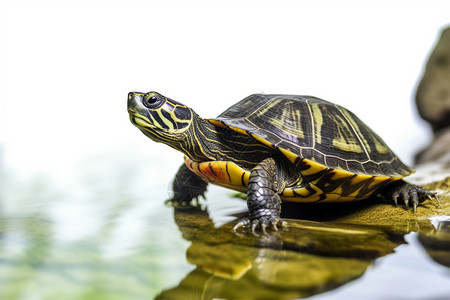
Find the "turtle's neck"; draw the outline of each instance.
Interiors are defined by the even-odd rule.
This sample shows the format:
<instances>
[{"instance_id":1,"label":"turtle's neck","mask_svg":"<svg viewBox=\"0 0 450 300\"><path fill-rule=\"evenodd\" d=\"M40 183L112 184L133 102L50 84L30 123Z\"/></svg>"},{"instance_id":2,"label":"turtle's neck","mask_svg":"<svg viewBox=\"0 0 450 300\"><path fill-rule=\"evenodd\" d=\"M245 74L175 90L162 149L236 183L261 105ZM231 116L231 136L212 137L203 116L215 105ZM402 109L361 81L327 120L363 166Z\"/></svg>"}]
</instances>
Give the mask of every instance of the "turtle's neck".
<instances>
[{"instance_id":1,"label":"turtle's neck","mask_svg":"<svg viewBox=\"0 0 450 300\"><path fill-rule=\"evenodd\" d=\"M178 149L191 159L195 161L209 161L218 159L217 154L218 132L218 128L209 122L201 118L195 113L193 111L193 121L189 129L189 131L179 145L181 149Z\"/></svg>"},{"instance_id":2,"label":"turtle's neck","mask_svg":"<svg viewBox=\"0 0 450 300\"><path fill-rule=\"evenodd\" d=\"M264 158L275 155L273 149L262 144L250 136L238 133L229 128L216 126L209 122L195 115L188 134L185 136L180 149L184 154L194 161L211 161L215 160L224 161L232 161L243 167L251 169Z\"/></svg>"}]
</instances>

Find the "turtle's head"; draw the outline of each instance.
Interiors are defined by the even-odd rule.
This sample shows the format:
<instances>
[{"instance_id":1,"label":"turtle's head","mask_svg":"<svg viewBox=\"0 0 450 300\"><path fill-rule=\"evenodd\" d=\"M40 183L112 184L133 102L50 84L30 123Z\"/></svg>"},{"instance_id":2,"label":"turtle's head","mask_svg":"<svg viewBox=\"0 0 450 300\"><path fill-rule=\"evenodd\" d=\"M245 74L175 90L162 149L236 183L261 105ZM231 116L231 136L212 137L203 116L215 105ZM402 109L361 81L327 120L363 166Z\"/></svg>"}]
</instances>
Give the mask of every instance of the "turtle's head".
<instances>
[{"instance_id":1,"label":"turtle's head","mask_svg":"<svg viewBox=\"0 0 450 300\"><path fill-rule=\"evenodd\" d=\"M195 113L191 109L184 105L155 92L144 93L134 92L128 93L128 110L131 122L143 132L148 137L157 142L162 142L179 150L179 144L187 135Z\"/></svg>"}]
</instances>

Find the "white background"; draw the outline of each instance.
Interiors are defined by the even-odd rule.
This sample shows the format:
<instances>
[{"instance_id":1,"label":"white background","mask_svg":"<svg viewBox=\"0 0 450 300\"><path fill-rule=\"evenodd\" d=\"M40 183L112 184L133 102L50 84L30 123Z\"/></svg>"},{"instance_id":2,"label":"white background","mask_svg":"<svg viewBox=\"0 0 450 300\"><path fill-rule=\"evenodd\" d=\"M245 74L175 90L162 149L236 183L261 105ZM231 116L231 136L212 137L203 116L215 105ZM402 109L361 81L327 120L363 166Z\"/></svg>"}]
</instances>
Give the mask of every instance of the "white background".
<instances>
[{"instance_id":1,"label":"white background","mask_svg":"<svg viewBox=\"0 0 450 300\"><path fill-rule=\"evenodd\" d=\"M35 215L51 220L51 251L39 267L45 271L54 268L53 254L65 255L60 246L70 249L79 241L99 248L100 261L92 265L110 271L109 257L126 257L149 244L154 249L161 249L170 260L161 259L154 265L162 272L157 290L176 286L193 267L185 263L185 251L189 243L181 239L170 209L164 206L171 178L182 161L182 154L164 145L152 142L129 122L126 106L128 92L156 90L195 109L203 118L214 117L234 103L252 93L285 93L314 95L347 107L375 130L405 162L411 163L414 153L431 139L431 131L418 117L414 106L413 97L426 60L442 27L450 25L450 4L437 1L258 1L242 0L220 1L150 1L52 0L48 1L0 0L0 185L1 215L4 220L26 220ZM448 270L429 261L426 254L407 251L424 251L420 246L401 247L398 254L379 261L362 279L332 292L333 299L348 299L359 295L378 297L384 293L409 299L448 294ZM17 244L27 240L30 233L6 230L1 253L22 263L22 252L17 252ZM237 208L226 192L209 188L208 210L224 211L223 207ZM35 278L21 293L35 298L46 293L45 272L36 272ZM85 287L71 283L71 296L84 295ZM98 282L98 272L86 272L84 282ZM113 285L113 292L128 288ZM321 294L316 299L327 298L328 294ZM7 273L6 280L16 278Z\"/></svg>"},{"instance_id":2,"label":"white background","mask_svg":"<svg viewBox=\"0 0 450 300\"><path fill-rule=\"evenodd\" d=\"M375 130L405 162L412 163L413 154L429 141L431 133L427 125L418 118L413 101L413 96L425 62L442 27L450 23L450 5L436 1L149 1L1 1L0 130L0 167L24 176L47 173L65 177L84 159L94 157L107 162L110 154L142 155L158 162L148 166L150 173L164 165L177 166L183 156L166 146L154 144L130 124L126 109L126 95L132 90L145 92L155 90L192 107L204 118L214 117L237 101L252 93L284 93L313 95L346 106Z\"/></svg>"}]
</instances>

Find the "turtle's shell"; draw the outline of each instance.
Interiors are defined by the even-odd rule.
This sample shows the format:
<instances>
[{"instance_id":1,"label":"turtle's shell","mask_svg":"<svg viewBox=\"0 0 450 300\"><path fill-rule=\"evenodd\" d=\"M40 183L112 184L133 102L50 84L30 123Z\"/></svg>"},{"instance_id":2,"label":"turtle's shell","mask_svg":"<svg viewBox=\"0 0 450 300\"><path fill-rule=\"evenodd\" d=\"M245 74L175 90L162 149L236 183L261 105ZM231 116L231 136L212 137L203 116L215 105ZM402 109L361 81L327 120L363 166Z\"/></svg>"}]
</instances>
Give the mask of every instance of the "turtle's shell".
<instances>
[{"instance_id":1,"label":"turtle's shell","mask_svg":"<svg viewBox=\"0 0 450 300\"><path fill-rule=\"evenodd\" d=\"M255 94L246 98L229 108L215 119L208 120L217 125L222 124L238 132L253 136L260 141L279 150L292 161L306 159L331 169L346 171L351 173L376 176L400 178L411 174L413 170L401 162L378 135L348 110L340 106L312 96L282 95L269 95Z\"/></svg>"}]
</instances>

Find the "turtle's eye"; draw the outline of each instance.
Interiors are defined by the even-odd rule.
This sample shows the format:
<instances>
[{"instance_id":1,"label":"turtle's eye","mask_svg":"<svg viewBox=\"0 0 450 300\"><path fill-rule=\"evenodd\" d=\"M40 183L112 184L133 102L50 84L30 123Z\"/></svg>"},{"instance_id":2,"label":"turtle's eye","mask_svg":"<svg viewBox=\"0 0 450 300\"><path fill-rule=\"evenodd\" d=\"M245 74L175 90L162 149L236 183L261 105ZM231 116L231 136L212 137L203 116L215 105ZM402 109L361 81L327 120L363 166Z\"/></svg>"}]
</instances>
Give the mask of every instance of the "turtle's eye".
<instances>
[{"instance_id":1,"label":"turtle's eye","mask_svg":"<svg viewBox=\"0 0 450 300\"><path fill-rule=\"evenodd\" d=\"M148 108L154 108L159 107L162 103L162 97L157 95L151 95L144 97L144 99L143 104Z\"/></svg>"}]
</instances>

